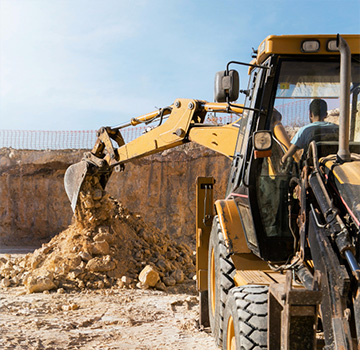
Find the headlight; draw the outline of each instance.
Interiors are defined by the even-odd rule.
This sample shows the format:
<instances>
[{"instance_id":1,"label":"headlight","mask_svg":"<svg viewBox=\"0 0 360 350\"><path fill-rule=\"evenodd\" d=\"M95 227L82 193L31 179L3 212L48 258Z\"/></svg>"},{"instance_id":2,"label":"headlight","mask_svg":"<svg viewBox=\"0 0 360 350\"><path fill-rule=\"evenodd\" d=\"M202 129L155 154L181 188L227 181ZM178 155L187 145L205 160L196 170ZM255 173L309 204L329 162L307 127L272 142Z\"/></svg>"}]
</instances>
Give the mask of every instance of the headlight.
<instances>
[{"instance_id":1,"label":"headlight","mask_svg":"<svg viewBox=\"0 0 360 350\"><path fill-rule=\"evenodd\" d=\"M327 42L327 50L332 52L339 51L337 45L337 41L336 39L332 39Z\"/></svg>"},{"instance_id":2,"label":"headlight","mask_svg":"<svg viewBox=\"0 0 360 350\"><path fill-rule=\"evenodd\" d=\"M262 151L268 150L271 149L272 143L272 141L271 132L267 131L258 131L254 133L254 146L255 150Z\"/></svg>"},{"instance_id":3,"label":"headlight","mask_svg":"<svg viewBox=\"0 0 360 350\"><path fill-rule=\"evenodd\" d=\"M317 40L307 40L302 42L301 47L302 52L309 53L314 53L319 51L320 49L320 42Z\"/></svg>"}]
</instances>

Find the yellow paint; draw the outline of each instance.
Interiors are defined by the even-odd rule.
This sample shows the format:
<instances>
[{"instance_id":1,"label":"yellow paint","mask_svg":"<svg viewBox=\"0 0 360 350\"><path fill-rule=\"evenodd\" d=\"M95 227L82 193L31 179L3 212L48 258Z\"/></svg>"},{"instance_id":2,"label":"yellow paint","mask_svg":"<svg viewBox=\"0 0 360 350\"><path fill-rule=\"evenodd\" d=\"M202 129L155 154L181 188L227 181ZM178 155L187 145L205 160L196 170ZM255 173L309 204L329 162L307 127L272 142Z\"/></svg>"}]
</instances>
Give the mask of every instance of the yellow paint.
<instances>
[{"instance_id":1,"label":"yellow paint","mask_svg":"<svg viewBox=\"0 0 360 350\"><path fill-rule=\"evenodd\" d=\"M236 142L239 131L239 128L232 125L236 123L220 126L216 126L206 127L208 126L192 128L189 133L189 141L195 142L215 151L224 155L229 158L232 158L235 152ZM226 142L223 141L226 140Z\"/></svg>"},{"instance_id":2,"label":"yellow paint","mask_svg":"<svg viewBox=\"0 0 360 350\"><path fill-rule=\"evenodd\" d=\"M353 160L352 162L348 162L341 164L337 164L333 167L335 163L335 159L333 159L326 161L326 168L333 169L333 173L336 178L340 184L345 184L360 185L360 157L357 155L352 155Z\"/></svg>"},{"instance_id":3,"label":"yellow paint","mask_svg":"<svg viewBox=\"0 0 360 350\"><path fill-rule=\"evenodd\" d=\"M231 248L234 253L249 253L251 252L247 245L244 232L242 226L241 219L235 201L231 199L232 200L219 200L215 202L215 208L217 213L224 238L227 243L230 244Z\"/></svg>"},{"instance_id":4,"label":"yellow paint","mask_svg":"<svg viewBox=\"0 0 360 350\"><path fill-rule=\"evenodd\" d=\"M250 284L263 285L269 285L274 282L274 280L270 278L267 274L260 270L238 270L235 275L234 277L235 285L238 286L246 285Z\"/></svg>"},{"instance_id":5,"label":"yellow paint","mask_svg":"<svg viewBox=\"0 0 360 350\"><path fill-rule=\"evenodd\" d=\"M335 40L337 35L282 35L280 36L270 35L259 45L258 54L254 64L262 64L271 54L302 55L338 55L341 53L327 51L327 44L329 40ZM360 53L360 35L341 35L347 42L353 55ZM306 40L315 40L319 41L320 45L319 51L314 53L305 53L301 51L302 42Z\"/></svg>"}]
</instances>

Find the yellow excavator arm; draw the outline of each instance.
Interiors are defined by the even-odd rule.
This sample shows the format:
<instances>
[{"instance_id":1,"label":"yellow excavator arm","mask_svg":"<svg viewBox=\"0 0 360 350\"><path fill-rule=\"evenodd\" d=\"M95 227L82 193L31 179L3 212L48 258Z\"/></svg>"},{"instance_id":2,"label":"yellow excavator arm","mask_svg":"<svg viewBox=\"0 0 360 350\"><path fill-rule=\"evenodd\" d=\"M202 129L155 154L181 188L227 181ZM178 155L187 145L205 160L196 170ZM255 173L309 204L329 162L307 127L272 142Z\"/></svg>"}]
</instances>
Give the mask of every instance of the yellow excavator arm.
<instances>
[{"instance_id":1,"label":"yellow excavator arm","mask_svg":"<svg viewBox=\"0 0 360 350\"><path fill-rule=\"evenodd\" d=\"M205 101L188 99L177 99L172 105L154 112L132 119L129 123L116 127L102 127L97 134L97 140L91 152L86 153L82 161L69 167L65 175L65 189L70 200L73 211L75 211L80 190L87 175L98 176L100 183L104 189L113 169L117 171L123 169L123 164L131 160L163 151L188 142L195 142L231 158L233 157L239 129L237 121L231 124L222 125L204 124L207 112L226 113L234 113L240 116L243 110L241 105L229 105L225 103L210 103ZM158 122L158 126L151 128L139 137L126 144L120 132L122 128L150 122ZM117 146L113 145L114 140Z\"/></svg>"}]
</instances>

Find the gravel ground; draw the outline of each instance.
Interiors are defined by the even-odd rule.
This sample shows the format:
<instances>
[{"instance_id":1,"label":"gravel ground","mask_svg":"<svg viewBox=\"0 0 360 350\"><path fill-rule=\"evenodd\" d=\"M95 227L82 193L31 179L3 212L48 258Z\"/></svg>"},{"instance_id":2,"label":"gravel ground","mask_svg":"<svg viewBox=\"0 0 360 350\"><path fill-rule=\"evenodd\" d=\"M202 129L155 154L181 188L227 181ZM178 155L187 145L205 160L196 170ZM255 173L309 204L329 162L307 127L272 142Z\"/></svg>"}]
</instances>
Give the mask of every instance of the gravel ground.
<instances>
[{"instance_id":1,"label":"gravel ground","mask_svg":"<svg viewBox=\"0 0 360 350\"><path fill-rule=\"evenodd\" d=\"M166 291L116 288L97 290L86 290L82 292L67 292L59 293L59 291L27 294L24 287L2 288L0 296L0 349L131 349L188 349L211 350L217 348L208 329L201 329L198 324L198 299L194 282L187 282Z\"/></svg>"}]
</instances>

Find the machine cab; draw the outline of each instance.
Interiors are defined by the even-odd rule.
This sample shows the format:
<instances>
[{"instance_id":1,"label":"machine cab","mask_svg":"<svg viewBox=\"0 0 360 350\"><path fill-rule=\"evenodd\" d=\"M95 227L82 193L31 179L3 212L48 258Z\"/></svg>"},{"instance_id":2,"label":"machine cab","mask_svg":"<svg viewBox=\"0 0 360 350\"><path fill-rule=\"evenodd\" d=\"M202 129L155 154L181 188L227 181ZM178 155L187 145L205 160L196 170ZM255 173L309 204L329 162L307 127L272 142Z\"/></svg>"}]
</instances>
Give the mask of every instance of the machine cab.
<instances>
[{"instance_id":1,"label":"machine cab","mask_svg":"<svg viewBox=\"0 0 360 350\"><path fill-rule=\"evenodd\" d=\"M338 118L340 87L340 56L335 46L336 36L325 36L304 38L300 36L270 36L259 47L257 57L250 66L249 72L250 76L248 86L245 92L244 112L239 124L239 134L231 170L226 196L235 200L240 214L248 246L255 254L267 261L285 261L293 254L297 238L296 212L289 212L289 208L297 208L293 204L289 207L289 201L296 201L293 195L289 196L290 187L295 186L301 170L302 151L306 155L308 144L304 144L292 162L281 164L281 158L290 145L289 141L301 127L309 124L309 105L314 100L324 100L327 109L324 123L319 123L318 128L309 133L307 142L313 140L317 141L320 155L336 154L338 139ZM360 135L359 99L360 81L359 55L353 54L352 59L351 94L352 102L350 139L351 147L359 147ZM255 135L261 131L271 132L271 151L260 156L256 151ZM231 93L221 95L231 104L231 98L236 97L231 89L232 80L236 79L236 74L224 72L231 78L224 79L222 89ZM345 36L352 52L359 53L358 40L352 36Z\"/></svg>"}]
</instances>

